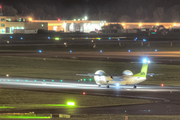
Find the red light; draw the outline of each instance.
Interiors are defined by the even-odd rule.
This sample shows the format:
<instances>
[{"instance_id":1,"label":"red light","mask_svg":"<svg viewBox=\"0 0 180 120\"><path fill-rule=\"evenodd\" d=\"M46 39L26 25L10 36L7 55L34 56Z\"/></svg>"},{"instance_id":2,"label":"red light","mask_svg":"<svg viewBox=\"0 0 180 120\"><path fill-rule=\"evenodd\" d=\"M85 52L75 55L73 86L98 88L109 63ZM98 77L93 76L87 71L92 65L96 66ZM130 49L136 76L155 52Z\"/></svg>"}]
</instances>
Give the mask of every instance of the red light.
<instances>
[{"instance_id":1,"label":"red light","mask_svg":"<svg viewBox=\"0 0 180 120\"><path fill-rule=\"evenodd\" d=\"M84 95L87 93L83 92L83 96Z\"/></svg>"},{"instance_id":2,"label":"red light","mask_svg":"<svg viewBox=\"0 0 180 120\"><path fill-rule=\"evenodd\" d=\"M162 88L164 85L165 84L161 84Z\"/></svg>"},{"instance_id":3,"label":"red light","mask_svg":"<svg viewBox=\"0 0 180 120\"><path fill-rule=\"evenodd\" d=\"M60 19L57 20L60 21Z\"/></svg>"},{"instance_id":4,"label":"red light","mask_svg":"<svg viewBox=\"0 0 180 120\"><path fill-rule=\"evenodd\" d=\"M1 4L0 7L1 8L2 8Z\"/></svg>"},{"instance_id":5,"label":"red light","mask_svg":"<svg viewBox=\"0 0 180 120\"><path fill-rule=\"evenodd\" d=\"M157 32L157 30L154 31Z\"/></svg>"}]
</instances>

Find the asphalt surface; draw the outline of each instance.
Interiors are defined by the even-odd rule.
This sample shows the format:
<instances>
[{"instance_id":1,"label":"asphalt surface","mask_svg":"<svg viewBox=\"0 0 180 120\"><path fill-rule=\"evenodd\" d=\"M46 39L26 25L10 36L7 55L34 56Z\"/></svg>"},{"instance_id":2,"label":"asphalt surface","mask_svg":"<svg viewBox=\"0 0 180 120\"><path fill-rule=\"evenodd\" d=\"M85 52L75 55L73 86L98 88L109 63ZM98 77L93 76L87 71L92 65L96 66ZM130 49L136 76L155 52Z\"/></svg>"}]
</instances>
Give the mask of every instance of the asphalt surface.
<instances>
[{"instance_id":1,"label":"asphalt surface","mask_svg":"<svg viewBox=\"0 0 180 120\"><path fill-rule=\"evenodd\" d=\"M53 80L47 79L44 81L41 79L36 79L36 80L29 78L0 78L0 84L1 88L23 89L30 90L40 91L61 92L69 92L81 94L86 91L86 95L87 95L109 96L114 97L133 98L140 99L146 99L154 101L154 103L148 104L135 105L119 106L100 107L94 108L63 108L47 110L45 109L41 110L15 111L10 111L13 112L26 112L33 111L38 114L39 113L65 114L123 114L146 115L179 115L180 107L180 97L178 97L180 93L180 87L173 87L163 86L165 87L157 86L139 85L138 84L137 89L133 89L133 86L110 86L109 90L105 85L100 88L92 81L93 82L89 82L67 81ZM1 113L3 112L2 110Z\"/></svg>"}]
</instances>

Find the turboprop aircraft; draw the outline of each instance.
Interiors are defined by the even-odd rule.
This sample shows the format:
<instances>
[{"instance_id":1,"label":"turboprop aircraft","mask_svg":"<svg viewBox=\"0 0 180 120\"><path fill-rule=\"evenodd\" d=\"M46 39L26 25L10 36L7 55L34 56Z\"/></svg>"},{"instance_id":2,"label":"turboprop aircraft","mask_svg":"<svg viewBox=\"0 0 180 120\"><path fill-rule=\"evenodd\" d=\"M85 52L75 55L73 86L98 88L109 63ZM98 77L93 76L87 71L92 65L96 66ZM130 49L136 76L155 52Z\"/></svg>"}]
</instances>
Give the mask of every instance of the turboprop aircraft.
<instances>
[{"instance_id":1,"label":"turboprop aircraft","mask_svg":"<svg viewBox=\"0 0 180 120\"><path fill-rule=\"evenodd\" d=\"M100 87L102 86L100 85L106 85L108 89L109 87L109 85L113 85L113 84L118 86L121 85L134 85L134 88L138 87L136 85L146 80L146 76L148 75L147 72L148 68L148 64L151 62L149 61L145 59L144 58L142 68L140 73L138 73L134 75L133 74L130 70L126 70L123 72L123 76L114 76L106 75L106 74L103 70L99 70L94 73L96 74L77 74L75 75L84 76L91 76L91 77L93 76L95 81L99 88ZM153 75L155 75L154 72ZM151 73L150 75L152 75Z\"/></svg>"}]
</instances>

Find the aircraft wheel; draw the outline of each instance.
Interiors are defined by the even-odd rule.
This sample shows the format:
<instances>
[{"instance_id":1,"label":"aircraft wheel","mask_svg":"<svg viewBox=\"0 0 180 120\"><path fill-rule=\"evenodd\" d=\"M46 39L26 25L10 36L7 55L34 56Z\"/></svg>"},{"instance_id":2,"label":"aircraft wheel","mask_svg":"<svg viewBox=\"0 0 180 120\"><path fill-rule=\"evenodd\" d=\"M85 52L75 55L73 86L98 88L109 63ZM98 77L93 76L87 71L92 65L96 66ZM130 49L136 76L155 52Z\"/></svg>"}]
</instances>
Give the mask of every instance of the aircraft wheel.
<instances>
[{"instance_id":1,"label":"aircraft wheel","mask_svg":"<svg viewBox=\"0 0 180 120\"><path fill-rule=\"evenodd\" d=\"M101 87L101 85L98 85L98 87Z\"/></svg>"},{"instance_id":2,"label":"aircraft wheel","mask_svg":"<svg viewBox=\"0 0 180 120\"><path fill-rule=\"evenodd\" d=\"M107 88L109 88L109 85L107 85Z\"/></svg>"},{"instance_id":3,"label":"aircraft wheel","mask_svg":"<svg viewBox=\"0 0 180 120\"><path fill-rule=\"evenodd\" d=\"M136 88L137 86L135 84L133 88Z\"/></svg>"}]
</instances>

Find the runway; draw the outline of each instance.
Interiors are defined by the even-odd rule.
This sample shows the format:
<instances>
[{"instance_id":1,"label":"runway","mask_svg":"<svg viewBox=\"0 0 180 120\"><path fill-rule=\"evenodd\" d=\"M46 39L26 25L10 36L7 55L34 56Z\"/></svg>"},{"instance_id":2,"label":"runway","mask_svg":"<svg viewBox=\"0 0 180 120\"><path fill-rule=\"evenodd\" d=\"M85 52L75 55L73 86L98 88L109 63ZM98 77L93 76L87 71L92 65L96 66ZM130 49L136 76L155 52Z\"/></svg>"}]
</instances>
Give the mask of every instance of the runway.
<instances>
[{"instance_id":1,"label":"runway","mask_svg":"<svg viewBox=\"0 0 180 120\"><path fill-rule=\"evenodd\" d=\"M100 88L92 81L93 82L87 81L89 82L82 82L67 80L66 81L56 80L47 79L45 80L41 79L21 78L0 78L0 88L24 89L29 90L41 91L62 92L67 92L81 94L86 91L86 95L87 95L109 96L114 97L133 98L138 99L146 99L154 101L159 101L149 104L138 105L116 106L103 107L93 108L63 108L48 110L45 109L41 110L29 110L38 113L66 114L72 114L70 113L77 114L124 114L147 115L179 115L180 107L180 97L178 97L180 93L180 87L175 87L163 86L165 87L157 86L139 85L138 84L137 89L133 89L133 86L110 86L109 90L105 85ZM16 111L19 112L30 112L28 111Z\"/></svg>"},{"instance_id":2,"label":"runway","mask_svg":"<svg viewBox=\"0 0 180 120\"><path fill-rule=\"evenodd\" d=\"M36 57L47 58L66 59L91 60L109 61L126 62L137 62L141 61L144 57L146 57L150 58L150 60L157 63L168 64L179 64L180 62L180 51L175 51L167 52L169 51L157 52L101 52L103 53L97 52L71 52L73 53L67 52L41 52L43 53L35 52L10 52L0 51L0 56L11 56L30 57Z\"/></svg>"}]
</instances>

